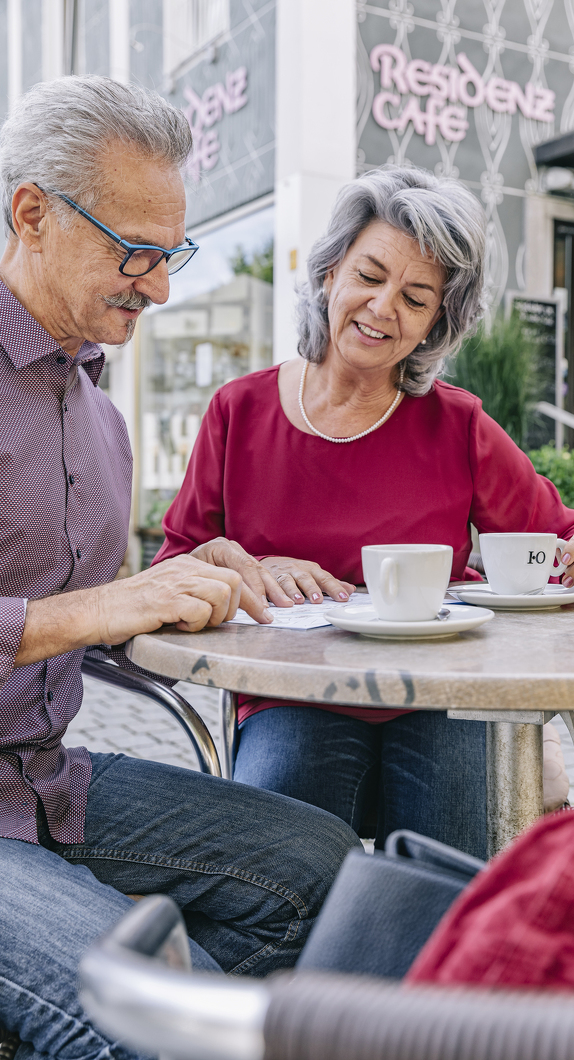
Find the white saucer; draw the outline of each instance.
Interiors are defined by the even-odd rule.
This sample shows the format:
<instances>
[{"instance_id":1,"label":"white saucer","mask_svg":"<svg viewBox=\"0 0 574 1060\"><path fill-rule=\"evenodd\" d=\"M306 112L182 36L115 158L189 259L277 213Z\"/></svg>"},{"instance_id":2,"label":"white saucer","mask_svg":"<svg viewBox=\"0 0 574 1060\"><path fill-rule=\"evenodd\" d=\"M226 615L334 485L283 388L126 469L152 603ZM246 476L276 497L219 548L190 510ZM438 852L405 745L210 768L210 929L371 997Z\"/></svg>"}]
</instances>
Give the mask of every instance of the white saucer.
<instances>
[{"instance_id":1,"label":"white saucer","mask_svg":"<svg viewBox=\"0 0 574 1060\"><path fill-rule=\"evenodd\" d=\"M561 585L555 584L548 585L542 594L536 595L500 595L493 592L488 583L479 583L467 588L459 587L449 589L449 593L468 604L479 605L487 605L492 609L530 611L557 609L561 606L574 603L574 587L569 589Z\"/></svg>"},{"instance_id":2,"label":"white saucer","mask_svg":"<svg viewBox=\"0 0 574 1060\"><path fill-rule=\"evenodd\" d=\"M349 605L325 613L324 617L337 627L352 632L356 632L369 637L388 639L444 639L474 628L494 618L494 612L486 608L456 605L452 606L450 615L444 620L433 619L428 621L402 622L382 620L378 617L374 607L367 605Z\"/></svg>"}]
</instances>

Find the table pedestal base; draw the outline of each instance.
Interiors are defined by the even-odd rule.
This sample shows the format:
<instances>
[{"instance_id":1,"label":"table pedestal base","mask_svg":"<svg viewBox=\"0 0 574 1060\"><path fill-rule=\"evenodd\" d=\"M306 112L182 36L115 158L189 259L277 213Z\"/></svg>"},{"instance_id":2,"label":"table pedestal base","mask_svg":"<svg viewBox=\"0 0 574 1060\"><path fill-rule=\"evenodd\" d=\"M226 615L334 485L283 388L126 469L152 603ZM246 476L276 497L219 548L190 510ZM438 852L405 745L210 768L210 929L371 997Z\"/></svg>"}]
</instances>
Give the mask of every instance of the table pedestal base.
<instances>
[{"instance_id":1,"label":"table pedestal base","mask_svg":"<svg viewBox=\"0 0 574 1060\"><path fill-rule=\"evenodd\" d=\"M543 734L541 724L515 723L504 721L486 721L487 802L487 852L489 858L498 853L517 835L543 814Z\"/></svg>"},{"instance_id":2,"label":"table pedestal base","mask_svg":"<svg viewBox=\"0 0 574 1060\"><path fill-rule=\"evenodd\" d=\"M486 735L487 857L493 857L544 813L543 778L543 724L555 715L555 711L451 710L447 714L453 720L486 721ZM222 740L221 764L223 777L232 778L238 740L237 721L237 693L221 689L220 694L220 728ZM574 738L572 713L562 712L562 716Z\"/></svg>"}]
</instances>

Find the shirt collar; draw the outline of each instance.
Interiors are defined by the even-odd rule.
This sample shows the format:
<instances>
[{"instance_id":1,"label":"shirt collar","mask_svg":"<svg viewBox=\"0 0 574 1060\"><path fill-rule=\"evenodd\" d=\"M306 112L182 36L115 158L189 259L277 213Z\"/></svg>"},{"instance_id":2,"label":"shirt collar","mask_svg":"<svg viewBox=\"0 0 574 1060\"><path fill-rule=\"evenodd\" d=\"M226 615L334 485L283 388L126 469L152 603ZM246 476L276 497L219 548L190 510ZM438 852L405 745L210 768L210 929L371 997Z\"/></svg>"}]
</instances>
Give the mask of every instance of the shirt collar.
<instances>
[{"instance_id":1,"label":"shirt collar","mask_svg":"<svg viewBox=\"0 0 574 1060\"><path fill-rule=\"evenodd\" d=\"M83 364L95 386L104 367L105 356L99 344L85 341L73 360L61 348L58 343L26 309L16 298L7 286L0 279L0 344L16 369L24 368L48 355L58 352L65 355L71 364Z\"/></svg>"}]
</instances>

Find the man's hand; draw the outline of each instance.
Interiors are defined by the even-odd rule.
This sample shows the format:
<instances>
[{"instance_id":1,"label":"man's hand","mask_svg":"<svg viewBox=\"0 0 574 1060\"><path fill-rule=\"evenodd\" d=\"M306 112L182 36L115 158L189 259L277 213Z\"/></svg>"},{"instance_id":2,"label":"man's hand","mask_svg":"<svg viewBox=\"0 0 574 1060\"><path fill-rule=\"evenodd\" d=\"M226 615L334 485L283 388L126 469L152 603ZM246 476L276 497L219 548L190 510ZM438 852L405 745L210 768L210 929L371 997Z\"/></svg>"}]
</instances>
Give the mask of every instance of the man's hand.
<instances>
[{"instance_id":1,"label":"man's hand","mask_svg":"<svg viewBox=\"0 0 574 1060\"><path fill-rule=\"evenodd\" d=\"M276 580L266 567L247 552L237 542L219 537L197 547L190 555L218 567L225 567L237 571L244 582L239 605L249 614L260 621L254 609L266 608L268 601L282 607L293 607L293 601L282 589Z\"/></svg>"},{"instance_id":2,"label":"man's hand","mask_svg":"<svg viewBox=\"0 0 574 1060\"><path fill-rule=\"evenodd\" d=\"M29 602L24 630L15 665L22 666L92 644L103 643L118 644L140 633L152 632L165 624L175 624L178 629L194 632L207 626L215 626L235 616L242 589L242 582L237 572L207 564L186 554L163 562L130 578L93 588ZM271 615L260 605L258 610L260 622L271 622Z\"/></svg>"},{"instance_id":3,"label":"man's hand","mask_svg":"<svg viewBox=\"0 0 574 1060\"><path fill-rule=\"evenodd\" d=\"M321 603L324 592L336 600L346 600L355 589L354 585L340 581L320 567L317 563L285 557L270 557L259 562L236 542L222 538L216 538L195 549L191 555L212 564L233 569L240 573L247 590L242 590L240 606L254 617L252 596L257 604L262 599L265 607L268 600L278 606L287 607L303 603L306 596L313 603Z\"/></svg>"},{"instance_id":4,"label":"man's hand","mask_svg":"<svg viewBox=\"0 0 574 1060\"><path fill-rule=\"evenodd\" d=\"M121 643L138 632L142 632L142 625L149 632L165 624L174 624L181 630L194 632L206 626L215 626L235 616L240 599L241 579L235 571L214 567L185 554L159 564L132 577L100 587L98 593L99 627L102 631L101 642L110 644Z\"/></svg>"}]
</instances>

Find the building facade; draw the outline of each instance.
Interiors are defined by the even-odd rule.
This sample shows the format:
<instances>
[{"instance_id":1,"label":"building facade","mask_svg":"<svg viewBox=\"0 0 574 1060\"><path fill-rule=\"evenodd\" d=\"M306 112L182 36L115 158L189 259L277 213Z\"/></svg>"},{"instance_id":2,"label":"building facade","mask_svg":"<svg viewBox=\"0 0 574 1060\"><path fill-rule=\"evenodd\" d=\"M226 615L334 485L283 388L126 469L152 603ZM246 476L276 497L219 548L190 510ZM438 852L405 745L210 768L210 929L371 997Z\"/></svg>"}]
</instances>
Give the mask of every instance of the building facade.
<instances>
[{"instance_id":1,"label":"building facade","mask_svg":"<svg viewBox=\"0 0 574 1060\"><path fill-rule=\"evenodd\" d=\"M324 229L339 187L357 174L393 161L462 179L485 205L488 221L487 290L491 316L504 304L509 291L534 305L555 304L555 322L573 300L574 193L574 123L574 0L127 0L0 0L0 42L5 41L5 61L0 60L0 115L35 81L68 73L99 73L155 88L184 110L194 134L194 151L186 173L188 230L202 248L190 266L173 279L170 301L145 313L134 342L122 350L110 349L106 387L126 417L136 454L135 523L152 549L163 510L179 486L205 408L217 386L241 374L296 355L294 296L311 244ZM574 332L565 320L566 393L554 394L574 413Z\"/></svg>"}]
</instances>

